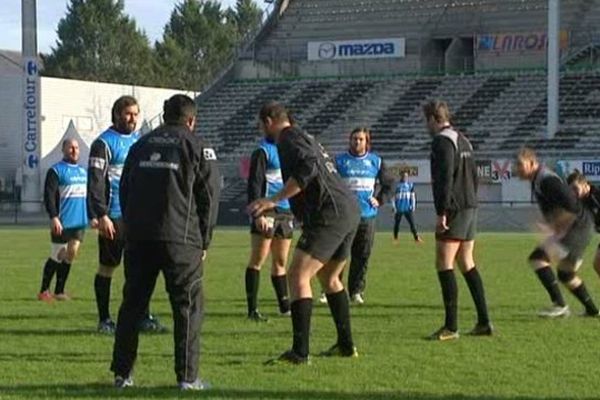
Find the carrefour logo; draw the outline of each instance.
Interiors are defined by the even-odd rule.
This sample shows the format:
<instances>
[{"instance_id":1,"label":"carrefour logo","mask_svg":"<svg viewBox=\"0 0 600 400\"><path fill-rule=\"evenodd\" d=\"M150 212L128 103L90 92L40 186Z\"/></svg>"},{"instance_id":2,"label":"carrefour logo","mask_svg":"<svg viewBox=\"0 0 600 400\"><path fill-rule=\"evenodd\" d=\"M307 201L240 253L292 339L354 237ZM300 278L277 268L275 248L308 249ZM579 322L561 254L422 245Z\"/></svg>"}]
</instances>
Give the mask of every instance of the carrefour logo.
<instances>
[{"instance_id":1,"label":"carrefour logo","mask_svg":"<svg viewBox=\"0 0 600 400\"><path fill-rule=\"evenodd\" d=\"M32 169L35 169L39 164L39 158L34 154L30 154L27 158L27 166Z\"/></svg>"},{"instance_id":2,"label":"carrefour logo","mask_svg":"<svg viewBox=\"0 0 600 400\"><path fill-rule=\"evenodd\" d=\"M34 61L28 61L27 64L26 71L27 69L27 74L31 76L34 75L34 76L37 75L38 71L38 67L36 62Z\"/></svg>"}]
</instances>

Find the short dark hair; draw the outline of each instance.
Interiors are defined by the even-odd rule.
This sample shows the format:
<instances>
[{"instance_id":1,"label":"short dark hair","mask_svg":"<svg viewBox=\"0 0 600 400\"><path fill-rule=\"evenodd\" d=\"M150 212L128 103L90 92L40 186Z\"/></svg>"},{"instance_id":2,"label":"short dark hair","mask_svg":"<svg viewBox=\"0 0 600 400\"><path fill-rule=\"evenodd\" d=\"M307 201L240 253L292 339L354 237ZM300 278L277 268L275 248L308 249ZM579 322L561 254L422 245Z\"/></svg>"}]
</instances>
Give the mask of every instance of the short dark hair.
<instances>
[{"instance_id":1,"label":"short dark hair","mask_svg":"<svg viewBox=\"0 0 600 400\"><path fill-rule=\"evenodd\" d=\"M570 186L574 183L580 184L584 184L588 183L587 178L580 171L576 169L567 177L567 182Z\"/></svg>"},{"instance_id":2,"label":"short dark hair","mask_svg":"<svg viewBox=\"0 0 600 400\"><path fill-rule=\"evenodd\" d=\"M266 122L267 118L270 118L275 121L288 120L291 124L295 124L293 118L290 112L286 108L285 106L275 101L271 101L265 104L264 104L259 113L259 117L262 122Z\"/></svg>"},{"instance_id":3,"label":"short dark hair","mask_svg":"<svg viewBox=\"0 0 600 400\"><path fill-rule=\"evenodd\" d=\"M71 137L64 139L62 142L62 149L64 150L66 146L72 142L76 142L79 146L78 140L76 138Z\"/></svg>"},{"instance_id":4,"label":"short dark hair","mask_svg":"<svg viewBox=\"0 0 600 400\"><path fill-rule=\"evenodd\" d=\"M113 124L117 124L120 116L124 109L134 105L139 107L138 101L133 96L125 95L118 98L114 103L111 112L111 120Z\"/></svg>"},{"instance_id":5,"label":"short dark hair","mask_svg":"<svg viewBox=\"0 0 600 400\"><path fill-rule=\"evenodd\" d=\"M179 125L185 124L187 120L197 115L197 107L193 99L188 96L180 94L177 94L165 101L163 107L163 119L166 124Z\"/></svg>"}]
</instances>

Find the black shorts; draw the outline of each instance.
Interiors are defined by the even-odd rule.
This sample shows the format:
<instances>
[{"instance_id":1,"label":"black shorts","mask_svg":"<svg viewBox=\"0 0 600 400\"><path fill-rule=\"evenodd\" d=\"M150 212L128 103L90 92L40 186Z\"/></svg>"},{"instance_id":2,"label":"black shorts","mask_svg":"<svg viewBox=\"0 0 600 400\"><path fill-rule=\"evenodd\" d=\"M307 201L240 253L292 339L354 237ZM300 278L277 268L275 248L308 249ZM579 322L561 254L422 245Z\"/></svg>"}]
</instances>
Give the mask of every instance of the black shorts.
<instances>
[{"instance_id":1,"label":"black shorts","mask_svg":"<svg viewBox=\"0 0 600 400\"><path fill-rule=\"evenodd\" d=\"M436 240L443 241L470 241L474 240L477 232L478 213L476 208L471 208L454 212L448 215L447 220L448 230L442 233L436 233Z\"/></svg>"},{"instance_id":2,"label":"black shorts","mask_svg":"<svg viewBox=\"0 0 600 400\"><path fill-rule=\"evenodd\" d=\"M266 239L293 239L294 223L294 216L290 213L275 213L264 215L269 220L269 225L273 226L265 233L258 230L253 219L250 225L251 234L259 235Z\"/></svg>"},{"instance_id":3,"label":"black shorts","mask_svg":"<svg viewBox=\"0 0 600 400\"><path fill-rule=\"evenodd\" d=\"M58 244L65 244L72 240L76 240L82 242L84 238L85 234L85 228L70 228L66 229L63 229L61 236L56 236L51 233L51 243Z\"/></svg>"},{"instance_id":4,"label":"black shorts","mask_svg":"<svg viewBox=\"0 0 600 400\"><path fill-rule=\"evenodd\" d=\"M116 231L115 238L112 240L98 234L99 262L102 266L113 267L117 267L121 262L125 245L123 223L121 219L112 220Z\"/></svg>"},{"instance_id":5,"label":"black shorts","mask_svg":"<svg viewBox=\"0 0 600 400\"><path fill-rule=\"evenodd\" d=\"M592 237L592 231L590 226L584 222L577 221L567 233L559 242L565 255L561 260L573 267L578 267L583 260L586 249L590 242ZM549 262L551 261L551 257L541 245L532 252L529 258L531 260L539 260Z\"/></svg>"},{"instance_id":6,"label":"black shorts","mask_svg":"<svg viewBox=\"0 0 600 400\"><path fill-rule=\"evenodd\" d=\"M357 230L360 219L357 213L356 217L349 218L349 220L341 219L332 224L304 225L302 234L298 240L297 248L305 252L321 262L326 263L330 260L342 261L350 258L352 246Z\"/></svg>"}]
</instances>

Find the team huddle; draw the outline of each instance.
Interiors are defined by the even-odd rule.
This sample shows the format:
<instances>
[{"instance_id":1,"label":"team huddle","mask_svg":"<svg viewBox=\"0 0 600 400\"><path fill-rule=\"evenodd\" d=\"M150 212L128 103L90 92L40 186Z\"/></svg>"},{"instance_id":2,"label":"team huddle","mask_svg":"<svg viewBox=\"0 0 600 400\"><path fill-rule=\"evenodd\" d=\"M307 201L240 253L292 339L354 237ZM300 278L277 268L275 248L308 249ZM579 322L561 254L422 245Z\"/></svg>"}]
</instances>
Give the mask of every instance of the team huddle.
<instances>
[{"instance_id":1,"label":"team huddle","mask_svg":"<svg viewBox=\"0 0 600 400\"><path fill-rule=\"evenodd\" d=\"M63 159L47 172L43 199L51 222L52 253L44 265L39 300L70 300L64 286L88 225L98 230L99 265L94 284L98 313L98 332L116 335L112 367L117 388L131 386L139 332L162 332L167 331L149 311L148 306L159 271L164 274L174 316L175 370L181 390L201 390L208 386L198 378L199 339L203 310L201 270L212 237L219 194L216 154L194 136L197 108L187 96L175 96L164 103L164 125L141 138L136 130L139 108L134 98L125 95L116 101L112 113L112 126L93 142L87 171L79 165L79 144L70 138L63 142ZM310 362L310 330L313 307L312 278L317 277L322 290L319 302L328 304L338 338L319 354L324 357L359 357L352 332L350 304L362 305L366 301L367 273L374 242L378 212L383 205L391 203L394 210L393 240L397 241L401 218L407 219L415 243L423 243L415 224L416 193L407 173L401 173L397 183L381 157L371 151L372 133L367 127L358 127L349 134L349 151L332 158L315 139L296 124L290 112L280 103L270 102L263 106L258 116L263 136L251 156L247 189L251 252L245 272L245 291L249 321L265 322L269 318L258 310L258 292L261 267L271 255L271 279L278 305L278 313L291 316L292 346L267 364L305 364ZM464 277L476 309L477 319L470 336L491 336L495 332L488 311L483 281L473 255L478 221L478 181L474 150L467 137L453 127L449 108L443 101L431 101L423 106L424 120L432 137L431 152L432 186L436 217L435 240L435 262L445 313L444 324L427 337L435 341L458 340L458 290L454 269L456 265ZM539 316L560 317L570 314L557 281L561 281L583 305L587 316L599 316L599 311L577 273L582 264L584 252L591 240L593 226L600 230L600 190L589 184L583 175L576 171L565 181L540 163L532 149L522 149L517 156L517 175L532 184L532 192L542 212L547 239L533 250L528 260L551 299L551 306L540 311ZM124 256L125 290L117 324L112 320L109 308L112 275ZM301 233L287 266L295 225L301 226ZM600 275L600 249L593 264ZM57 276L54 293L49 290L53 276ZM148 215L158 215L155 221L147 222ZM347 263L347 286L343 283Z\"/></svg>"}]
</instances>

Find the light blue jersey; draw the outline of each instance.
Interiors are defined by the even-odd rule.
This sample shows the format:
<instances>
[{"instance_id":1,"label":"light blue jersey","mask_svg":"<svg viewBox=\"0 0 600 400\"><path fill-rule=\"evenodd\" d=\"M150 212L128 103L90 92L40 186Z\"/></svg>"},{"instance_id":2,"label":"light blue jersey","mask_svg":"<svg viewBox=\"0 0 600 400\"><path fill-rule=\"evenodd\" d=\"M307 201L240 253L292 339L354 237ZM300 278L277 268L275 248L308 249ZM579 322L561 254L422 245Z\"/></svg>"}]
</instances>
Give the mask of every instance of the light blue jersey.
<instances>
[{"instance_id":1,"label":"light blue jersey","mask_svg":"<svg viewBox=\"0 0 600 400\"><path fill-rule=\"evenodd\" d=\"M415 202L414 183L408 182L399 182L396 187L394 201L394 207L397 213L403 213L410 212L414 211L415 207Z\"/></svg>"},{"instance_id":2,"label":"light blue jersey","mask_svg":"<svg viewBox=\"0 0 600 400\"><path fill-rule=\"evenodd\" d=\"M277 146L263 138L259 144L259 148L265 152L267 162L266 169L266 184L265 197L271 197L283 189L284 184L281 172L281 166ZM290 204L288 200L283 200L278 203L277 206L281 211L290 211Z\"/></svg>"},{"instance_id":3,"label":"light blue jersey","mask_svg":"<svg viewBox=\"0 0 600 400\"><path fill-rule=\"evenodd\" d=\"M58 179L60 204L59 202L59 217L64 229L78 229L85 228L88 224L88 218L86 201L87 193L87 170L76 164L71 164L62 160L51 167L57 175Z\"/></svg>"},{"instance_id":4,"label":"light blue jersey","mask_svg":"<svg viewBox=\"0 0 600 400\"><path fill-rule=\"evenodd\" d=\"M140 137L139 131L129 134L122 134L112 129L108 129L97 138L105 143L108 154L108 165L107 169L109 185L108 216L112 219L119 219L122 215L120 204L119 192L121 175L127 156L132 145L138 141Z\"/></svg>"},{"instance_id":5,"label":"light blue jersey","mask_svg":"<svg viewBox=\"0 0 600 400\"><path fill-rule=\"evenodd\" d=\"M378 208L372 206L370 200L375 194L375 186L381 169L382 161L380 157L373 153L369 152L362 156L355 156L350 153L339 154L336 158L336 166L340 175L346 183L348 187L357 197L361 212L361 218L366 219L377 217Z\"/></svg>"}]
</instances>

